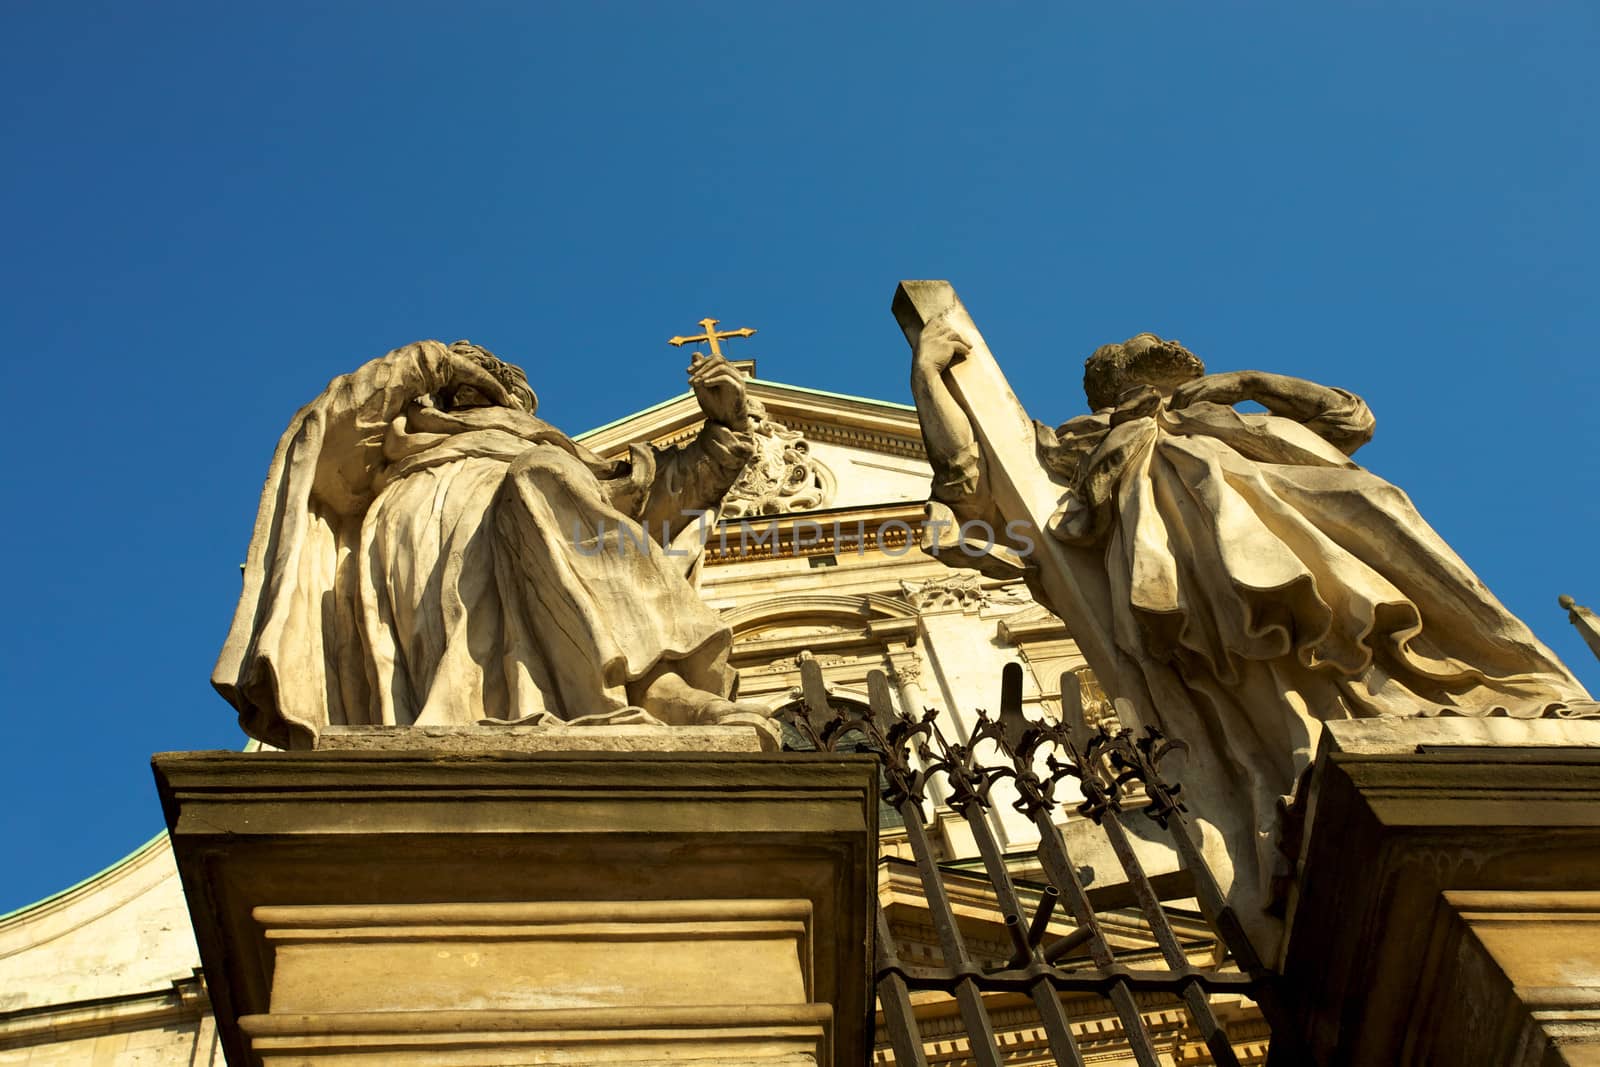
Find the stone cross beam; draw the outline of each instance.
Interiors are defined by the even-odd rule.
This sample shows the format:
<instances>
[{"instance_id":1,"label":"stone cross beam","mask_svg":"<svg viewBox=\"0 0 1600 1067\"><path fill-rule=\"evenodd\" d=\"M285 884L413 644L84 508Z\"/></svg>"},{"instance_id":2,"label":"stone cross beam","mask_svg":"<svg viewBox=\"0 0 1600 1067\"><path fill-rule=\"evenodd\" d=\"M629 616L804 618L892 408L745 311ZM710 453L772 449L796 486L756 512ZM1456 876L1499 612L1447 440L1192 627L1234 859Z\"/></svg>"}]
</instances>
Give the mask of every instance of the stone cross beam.
<instances>
[{"instance_id":1,"label":"stone cross beam","mask_svg":"<svg viewBox=\"0 0 1600 1067\"><path fill-rule=\"evenodd\" d=\"M1559 598L1560 606L1569 612L1569 620L1579 631L1584 640L1596 657L1600 659L1600 616L1587 607L1577 604L1571 596L1563 594Z\"/></svg>"},{"instance_id":2,"label":"stone cross beam","mask_svg":"<svg viewBox=\"0 0 1600 1067\"><path fill-rule=\"evenodd\" d=\"M1134 683L1111 638L1109 593L1103 578L1104 565L1094 550L1064 545L1046 532L1049 521L1066 487L1054 481L1037 457L1035 428L949 281L909 280L900 282L891 308L913 351L926 323L942 317L972 346L969 353L945 371L946 384L970 420L984 457L985 479L994 508L1005 523L1025 522L1035 543L1028 562L1036 568L1036 580L1050 607L1062 618L1103 686L1115 696L1129 696L1145 721L1153 721L1137 695L1143 687Z\"/></svg>"},{"instance_id":3,"label":"stone cross beam","mask_svg":"<svg viewBox=\"0 0 1600 1067\"><path fill-rule=\"evenodd\" d=\"M1208 730L1189 690L1169 665L1130 655L1117 645L1103 548L1067 546L1047 531L1067 486L1054 480L1037 457L1035 429L968 313L948 281L902 281L891 307L914 352L925 324L942 317L971 348L943 373L944 384L966 415L981 450L986 510L1003 524L1025 523L1035 544L1028 554L1029 584L1034 596L1062 619L1106 692L1117 699L1118 717L1126 726L1156 725L1169 735L1186 739L1195 753L1184 773L1185 797L1201 833L1205 861L1228 892L1236 910L1255 919L1251 933L1259 951L1270 955L1277 940L1255 875L1234 879L1234 857L1252 858L1256 845L1249 820L1240 817L1230 768L1206 749Z\"/></svg>"}]
</instances>

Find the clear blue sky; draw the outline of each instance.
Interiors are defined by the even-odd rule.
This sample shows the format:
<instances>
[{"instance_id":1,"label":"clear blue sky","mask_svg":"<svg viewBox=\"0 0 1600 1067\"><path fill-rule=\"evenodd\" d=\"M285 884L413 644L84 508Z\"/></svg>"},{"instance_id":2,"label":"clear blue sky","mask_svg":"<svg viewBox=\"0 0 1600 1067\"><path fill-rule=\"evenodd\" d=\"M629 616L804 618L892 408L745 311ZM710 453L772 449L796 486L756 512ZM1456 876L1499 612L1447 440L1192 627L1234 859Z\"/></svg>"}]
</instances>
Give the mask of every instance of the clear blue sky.
<instances>
[{"instance_id":1,"label":"clear blue sky","mask_svg":"<svg viewBox=\"0 0 1600 1067\"><path fill-rule=\"evenodd\" d=\"M1596 435L1600 24L1593 3L1109 4L274 3L13 3L0 7L0 235L9 440L0 545L9 573L1 655L5 730L3 911L47 894L112 862L161 827L147 759L154 750L236 747L243 739L207 678L232 610L261 477L288 416L333 376L408 340L468 337L526 366L549 420L575 433L680 392L684 357L662 343L708 314L761 332L740 347L774 380L906 401L908 356L887 309L900 277L952 278L1031 412L1051 423L1082 411L1081 360L1098 344L1147 329L1184 340L1216 369L1270 368L1361 392L1379 417L1378 437L1359 458L1400 485L1497 593L1597 689L1600 671L1555 605L1561 591L1600 607Z\"/></svg>"}]
</instances>

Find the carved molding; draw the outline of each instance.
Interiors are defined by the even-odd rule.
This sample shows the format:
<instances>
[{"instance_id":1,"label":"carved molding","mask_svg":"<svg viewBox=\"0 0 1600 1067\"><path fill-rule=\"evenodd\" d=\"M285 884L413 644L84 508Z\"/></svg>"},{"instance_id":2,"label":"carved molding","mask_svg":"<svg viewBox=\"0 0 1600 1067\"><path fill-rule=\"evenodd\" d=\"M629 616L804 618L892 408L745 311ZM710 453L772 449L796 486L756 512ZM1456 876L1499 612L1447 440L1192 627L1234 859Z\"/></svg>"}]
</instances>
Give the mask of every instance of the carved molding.
<instances>
[{"instance_id":1,"label":"carved molding","mask_svg":"<svg viewBox=\"0 0 1600 1067\"><path fill-rule=\"evenodd\" d=\"M981 587L982 577L975 572L961 571L919 582L905 581L900 582L904 598L919 612L952 608L975 609L989 603L990 595Z\"/></svg>"}]
</instances>

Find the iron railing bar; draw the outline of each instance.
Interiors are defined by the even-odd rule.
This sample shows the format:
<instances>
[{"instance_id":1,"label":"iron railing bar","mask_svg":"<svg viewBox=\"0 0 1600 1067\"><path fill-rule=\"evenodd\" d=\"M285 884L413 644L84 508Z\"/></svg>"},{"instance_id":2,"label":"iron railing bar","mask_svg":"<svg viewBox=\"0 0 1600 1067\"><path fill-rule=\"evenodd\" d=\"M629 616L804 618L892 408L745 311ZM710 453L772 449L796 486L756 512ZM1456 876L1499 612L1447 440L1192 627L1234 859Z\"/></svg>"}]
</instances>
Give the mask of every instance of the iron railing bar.
<instances>
[{"instance_id":1,"label":"iron railing bar","mask_svg":"<svg viewBox=\"0 0 1600 1067\"><path fill-rule=\"evenodd\" d=\"M1115 810L1106 812L1101 825L1122 865L1164 958L1174 970L1191 976L1194 970L1186 952L1182 948L1126 835ZM1196 1026L1204 1037L1218 1067L1238 1067L1238 1060L1224 1028L1211 1006L1204 988L1190 979L1182 984L1183 1000Z\"/></svg>"},{"instance_id":2,"label":"iron railing bar","mask_svg":"<svg viewBox=\"0 0 1600 1067\"><path fill-rule=\"evenodd\" d=\"M1225 1028L1216 1017L1205 989L1193 979L1185 982L1182 989L1182 998L1198 1028L1216 1067L1240 1067L1237 1055Z\"/></svg>"},{"instance_id":3,"label":"iron railing bar","mask_svg":"<svg viewBox=\"0 0 1600 1067\"><path fill-rule=\"evenodd\" d=\"M985 1067L999 1067L1002 1058L980 987L975 983L980 971L968 953L951 905L936 868L927 857L931 856L931 844L921 823L922 814L919 803L909 798L902 802L901 811L909 831L932 921L948 966L953 970L955 977L954 987L948 990L955 996L972 1044L973 1056Z\"/></svg>"},{"instance_id":4,"label":"iron railing bar","mask_svg":"<svg viewBox=\"0 0 1600 1067\"><path fill-rule=\"evenodd\" d=\"M944 952L946 964L954 969L958 976L952 991L968 1034L972 1055L981 1067L1002 1067L1002 1058L982 994L972 979L977 970L967 953L939 872L932 859L932 849L924 827L920 800L915 795L901 795L896 806L903 819L929 907L929 914ZM812 657L804 657L799 665L808 721L820 740L822 731L816 730L811 715L828 717L832 712L820 666ZM887 702L887 679L880 676L868 689L873 711L887 722L892 716L892 705Z\"/></svg>"},{"instance_id":5,"label":"iron railing bar","mask_svg":"<svg viewBox=\"0 0 1600 1067\"><path fill-rule=\"evenodd\" d=\"M1000 1067L1001 1061L998 1045L981 993L974 980L979 971L968 954L937 867L931 861L932 847L922 823L921 806L913 797L901 801L900 812L905 822L929 907L929 913L947 963L958 975L953 991L971 1040L973 1056L985 1067Z\"/></svg>"},{"instance_id":6,"label":"iron railing bar","mask_svg":"<svg viewBox=\"0 0 1600 1067\"><path fill-rule=\"evenodd\" d=\"M1044 808L1037 808L1032 817L1040 836L1038 857L1045 872L1066 900L1080 929L1091 930L1088 945L1091 959L1101 968L1115 967L1115 959L1070 859L1064 840ZM1157 1067L1159 1061L1144 1025L1142 1014L1126 982L1118 980L1111 985L1106 994L1122 1019L1132 1052L1139 1067Z\"/></svg>"},{"instance_id":7,"label":"iron railing bar","mask_svg":"<svg viewBox=\"0 0 1600 1067\"><path fill-rule=\"evenodd\" d=\"M878 999L883 1010L896 1063L908 1067L928 1067L919 1028L909 996L909 987L898 957L886 916L880 903L876 908L875 935L877 942L876 962Z\"/></svg>"},{"instance_id":8,"label":"iron railing bar","mask_svg":"<svg viewBox=\"0 0 1600 1067\"><path fill-rule=\"evenodd\" d=\"M956 789L952 795L960 801L959 810L971 828L1005 919L1007 931L1011 935L1020 963L1037 959L1037 949L1029 943L1026 932L1021 928L1021 906L1000 848L987 818L983 802L966 790ZM1071 1025L1057 994L1045 974L1030 984L1030 992L1040 1015L1052 1053L1058 1062L1083 1067L1084 1062L1071 1031Z\"/></svg>"},{"instance_id":9,"label":"iron railing bar","mask_svg":"<svg viewBox=\"0 0 1600 1067\"><path fill-rule=\"evenodd\" d=\"M920 797L902 794L897 806L905 825L929 907L929 912L947 964L961 973L953 991L968 1034L972 1055L982 1067L1001 1067L1002 1058L987 1008L973 976L977 970L967 952L925 830ZM893 719L893 708L886 677L875 670L869 680L869 698L874 717L885 723ZM826 708L826 693L820 668L812 659L800 665L808 705L819 699Z\"/></svg>"},{"instance_id":10,"label":"iron railing bar","mask_svg":"<svg viewBox=\"0 0 1600 1067\"><path fill-rule=\"evenodd\" d=\"M1001 1067L1003 1058L986 997L1001 993L1031 997L1056 1062L1072 1067L1084 1064L1061 996L1084 993L1108 999L1121 1021L1128 1050L1139 1067L1159 1067L1152 1039L1135 994L1168 996L1183 1004L1218 1067L1238 1067L1236 1052L1210 1001L1215 994L1234 993L1254 998L1276 1033L1275 1054L1293 1035L1279 1007L1275 976L1266 970L1202 854L1197 835L1177 798L1180 787L1163 779L1158 766L1168 753L1184 749L1183 742L1125 720L1121 729L1087 730L1075 678L1062 679L1063 722L1030 722L1022 709L1022 670L1014 663L1004 669L999 718L979 710L969 738L947 741L933 710L899 713L882 671L869 674L870 716L832 707L819 665L807 656L801 662L805 712L790 719L818 750L832 751L856 730L881 757L884 801L899 811L944 961L943 967L910 966L899 959L880 901L876 911L875 981L887 1034L898 1063L926 1067L926 1055L911 998L913 990L934 990L955 998L968 1041L968 1054L979 1067ZM1138 905L1157 949L1132 953L1141 962L1159 957L1168 966L1159 970L1121 964L1072 860L1065 836L1051 817L1060 813L1055 785L1070 775L1085 789L1080 811L1099 824L1127 878L1114 906ZM1183 866L1161 882L1182 881L1240 973L1194 964L1125 827L1124 805L1135 798L1169 834ZM952 875L980 875L979 863L1013 949L1010 960L992 972L982 972L967 946L944 881L947 867ZM1030 920L992 822L990 791L1002 776L1017 783L1017 809L1027 814L1039 834L1034 854L1046 879ZM923 816L930 774L948 777L950 806L967 821L980 855L976 861L938 864ZM1066 937L1049 939L1049 925L1063 898L1078 928ZM1010 765L983 763L974 752L987 740L1010 758ZM1069 969L1056 963L1082 944L1094 966ZM1048 745L1066 756L1048 755L1048 776L1033 767Z\"/></svg>"},{"instance_id":11,"label":"iron railing bar","mask_svg":"<svg viewBox=\"0 0 1600 1067\"><path fill-rule=\"evenodd\" d=\"M1058 992L1045 976L1030 983L1029 993L1033 1000L1046 1034L1047 1043L1058 1065L1069 1065L1073 1067L1087 1067L1071 1030L1071 1023L1060 1001Z\"/></svg>"},{"instance_id":12,"label":"iron railing bar","mask_svg":"<svg viewBox=\"0 0 1600 1067\"><path fill-rule=\"evenodd\" d=\"M1123 827L1117 806L1112 804L1100 812L1095 820L1104 832L1125 874L1160 950L1168 965L1182 974L1192 974L1194 970ZM1218 1067L1238 1067L1237 1057L1223 1027L1212 1008L1204 989L1190 980L1182 985L1183 1000L1196 1026L1204 1037ZM1062 675L1060 697L1063 719L1074 730L1086 723L1081 695L1075 686L1068 686L1068 675ZM1085 773L1093 773L1093 769L1085 768Z\"/></svg>"},{"instance_id":13,"label":"iron railing bar","mask_svg":"<svg viewBox=\"0 0 1600 1067\"><path fill-rule=\"evenodd\" d=\"M1228 903L1203 858L1203 854L1185 817L1180 813L1174 813L1169 819L1169 830L1184 865L1190 870L1194 883L1195 894L1207 919L1214 925L1240 970L1260 973L1264 968L1232 906Z\"/></svg>"}]
</instances>

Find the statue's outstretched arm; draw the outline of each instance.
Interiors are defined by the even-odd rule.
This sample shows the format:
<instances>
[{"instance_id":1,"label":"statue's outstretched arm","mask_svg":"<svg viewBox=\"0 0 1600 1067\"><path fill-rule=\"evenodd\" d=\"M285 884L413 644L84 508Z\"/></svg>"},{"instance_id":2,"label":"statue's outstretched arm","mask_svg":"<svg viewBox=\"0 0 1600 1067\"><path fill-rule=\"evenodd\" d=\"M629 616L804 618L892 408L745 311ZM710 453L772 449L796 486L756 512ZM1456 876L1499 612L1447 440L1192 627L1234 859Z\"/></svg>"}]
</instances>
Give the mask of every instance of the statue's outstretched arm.
<instances>
[{"instance_id":1,"label":"statue's outstretched arm","mask_svg":"<svg viewBox=\"0 0 1600 1067\"><path fill-rule=\"evenodd\" d=\"M968 345L955 331L941 321L930 322L919 337L912 365L911 388L918 413L927 456L934 473L931 498L948 505L959 515L966 518L986 498L981 451L969 417L943 380L944 370L967 354Z\"/></svg>"},{"instance_id":2,"label":"statue's outstretched arm","mask_svg":"<svg viewBox=\"0 0 1600 1067\"><path fill-rule=\"evenodd\" d=\"M1349 456L1371 439L1376 421L1362 398L1344 390L1320 385L1300 378L1260 371L1235 371L1205 376L1179 386L1173 393L1170 406L1177 410L1199 401L1230 405L1245 401L1257 402L1274 414L1303 424Z\"/></svg>"},{"instance_id":3,"label":"statue's outstretched arm","mask_svg":"<svg viewBox=\"0 0 1600 1067\"><path fill-rule=\"evenodd\" d=\"M742 373L719 354L708 358L696 352L688 370L690 387L707 419L696 439L682 446L654 449L654 473L639 516L647 530L665 543L694 521L699 513L716 508L753 454L756 448L750 431L751 411Z\"/></svg>"},{"instance_id":4,"label":"statue's outstretched arm","mask_svg":"<svg viewBox=\"0 0 1600 1067\"><path fill-rule=\"evenodd\" d=\"M721 423L708 420L695 439L680 446L654 449L655 472L639 517L650 534L666 543L695 521L698 513L716 509L756 450L751 433L736 431Z\"/></svg>"}]
</instances>

